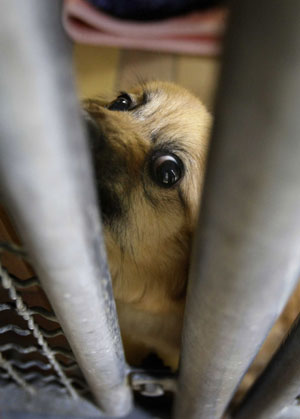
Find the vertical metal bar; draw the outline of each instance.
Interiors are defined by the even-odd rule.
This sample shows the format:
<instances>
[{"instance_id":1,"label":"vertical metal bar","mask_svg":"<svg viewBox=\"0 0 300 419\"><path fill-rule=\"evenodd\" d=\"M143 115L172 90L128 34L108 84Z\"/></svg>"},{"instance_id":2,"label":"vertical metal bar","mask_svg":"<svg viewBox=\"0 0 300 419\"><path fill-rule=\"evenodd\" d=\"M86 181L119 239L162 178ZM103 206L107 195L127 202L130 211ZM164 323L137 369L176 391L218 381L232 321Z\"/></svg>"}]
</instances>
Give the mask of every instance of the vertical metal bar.
<instances>
[{"instance_id":1,"label":"vertical metal bar","mask_svg":"<svg viewBox=\"0 0 300 419\"><path fill-rule=\"evenodd\" d=\"M70 49L60 24L61 3L55 0L29 0L22 2L15 0L5 0L0 3L1 21L0 29L1 55L0 98L0 152L1 194L5 197L20 233L29 251L40 279L93 394L97 402L107 414L119 416L127 413L131 404L131 394L126 384L125 364L109 274L107 266L100 222L93 185L89 158L72 81Z\"/></svg>"},{"instance_id":2,"label":"vertical metal bar","mask_svg":"<svg viewBox=\"0 0 300 419\"><path fill-rule=\"evenodd\" d=\"M235 419L251 419L255 417L257 419L271 419L277 417L283 409L293 405L300 394L300 365L299 361L300 351L300 317L298 317L291 329L286 339L274 356L264 372L259 378L234 416ZM300 417L300 407L298 407L298 417Z\"/></svg>"},{"instance_id":3,"label":"vertical metal bar","mask_svg":"<svg viewBox=\"0 0 300 419\"><path fill-rule=\"evenodd\" d=\"M183 339L183 348L178 397L174 416L179 419L216 419L221 417L233 393L292 291L298 278L300 255L300 184L299 180L300 160L300 120L299 116L300 102L300 3L295 0L283 4L280 0L247 0L235 2L233 6L226 53L217 106L216 117L199 225L196 237L190 275Z\"/></svg>"}]
</instances>

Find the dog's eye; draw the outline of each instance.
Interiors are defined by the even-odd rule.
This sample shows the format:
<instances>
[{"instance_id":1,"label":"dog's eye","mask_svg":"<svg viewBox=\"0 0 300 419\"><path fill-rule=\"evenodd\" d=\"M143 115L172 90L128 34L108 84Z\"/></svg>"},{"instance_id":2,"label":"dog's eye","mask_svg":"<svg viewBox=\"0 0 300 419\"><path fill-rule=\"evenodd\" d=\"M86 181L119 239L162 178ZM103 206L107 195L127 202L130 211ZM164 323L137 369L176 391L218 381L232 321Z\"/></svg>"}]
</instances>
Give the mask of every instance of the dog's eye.
<instances>
[{"instance_id":1,"label":"dog's eye","mask_svg":"<svg viewBox=\"0 0 300 419\"><path fill-rule=\"evenodd\" d=\"M128 94L124 93L123 93L117 97L108 107L109 110L116 111L125 111L130 110L132 104L132 100L130 96Z\"/></svg>"},{"instance_id":2,"label":"dog's eye","mask_svg":"<svg viewBox=\"0 0 300 419\"><path fill-rule=\"evenodd\" d=\"M183 174L183 165L181 161L177 156L173 155L160 155L152 159L150 170L152 179L161 187L169 188L176 184L181 178Z\"/></svg>"}]
</instances>

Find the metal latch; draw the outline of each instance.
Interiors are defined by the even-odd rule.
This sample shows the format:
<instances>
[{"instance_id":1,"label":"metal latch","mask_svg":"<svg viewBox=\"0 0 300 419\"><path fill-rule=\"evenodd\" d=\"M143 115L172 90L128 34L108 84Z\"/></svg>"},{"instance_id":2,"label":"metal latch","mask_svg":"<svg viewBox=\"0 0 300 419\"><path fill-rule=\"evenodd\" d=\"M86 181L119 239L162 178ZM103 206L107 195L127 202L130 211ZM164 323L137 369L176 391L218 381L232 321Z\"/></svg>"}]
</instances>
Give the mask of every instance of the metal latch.
<instances>
[{"instance_id":1,"label":"metal latch","mask_svg":"<svg viewBox=\"0 0 300 419\"><path fill-rule=\"evenodd\" d=\"M142 395L150 397L158 397L163 395L167 392L177 393L177 375L173 373L162 370L153 370L135 369L131 369L128 377L130 386L134 391L138 391Z\"/></svg>"}]
</instances>

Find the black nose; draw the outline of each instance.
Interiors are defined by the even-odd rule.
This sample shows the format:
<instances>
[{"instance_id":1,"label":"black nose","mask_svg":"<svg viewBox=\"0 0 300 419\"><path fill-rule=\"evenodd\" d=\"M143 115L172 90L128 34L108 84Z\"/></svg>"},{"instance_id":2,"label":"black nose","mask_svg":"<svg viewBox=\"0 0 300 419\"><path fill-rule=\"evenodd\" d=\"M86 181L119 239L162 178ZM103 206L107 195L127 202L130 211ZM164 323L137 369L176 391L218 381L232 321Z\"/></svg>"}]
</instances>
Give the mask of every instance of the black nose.
<instances>
[{"instance_id":1,"label":"black nose","mask_svg":"<svg viewBox=\"0 0 300 419\"><path fill-rule=\"evenodd\" d=\"M84 122L85 127L87 135L88 143L92 151L96 149L100 151L100 150L104 149L105 143L105 138L103 134L99 125L90 113L84 110L83 112Z\"/></svg>"},{"instance_id":2,"label":"black nose","mask_svg":"<svg viewBox=\"0 0 300 419\"><path fill-rule=\"evenodd\" d=\"M122 167L121 163L117 155L113 151L108 141L102 131L101 127L91 114L86 111L83 111L84 117L84 122L86 130L88 143L91 154L98 197L103 220L105 224L111 223L113 219L121 217L123 212L120 198L118 196L114 190L114 186L118 179L118 175L120 175L120 167Z\"/></svg>"},{"instance_id":3,"label":"black nose","mask_svg":"<svg viewBox=\"0 0 300 419\"><path fill-rule=\"evenodd\" d=\"M84 119L84 123L86 130L88 146L90 151L91 156L94 169L95 178L98 185L105 183L112 177L111 174L110 165L112 152L108 142L104 135L101 127L96 119L87 111L83 111Z\"/></svg>"}]
</instances>

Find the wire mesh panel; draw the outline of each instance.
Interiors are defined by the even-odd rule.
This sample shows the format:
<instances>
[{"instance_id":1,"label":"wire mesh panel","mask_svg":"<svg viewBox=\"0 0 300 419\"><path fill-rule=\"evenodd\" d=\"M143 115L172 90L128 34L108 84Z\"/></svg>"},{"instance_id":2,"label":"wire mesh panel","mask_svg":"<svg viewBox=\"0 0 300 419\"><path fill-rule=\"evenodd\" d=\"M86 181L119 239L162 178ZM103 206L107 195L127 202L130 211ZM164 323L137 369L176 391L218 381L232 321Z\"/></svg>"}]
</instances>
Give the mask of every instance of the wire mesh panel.
<instances>
[{"instance_id":1,"label":"wire mesh panel","mask_svg":"<svg viewBox=\"0 0 300 419\"><path fill-rule=\"evenodd\" d=\"M21 246L8 239L14 239L19 241L5 213L0 207L0 407L0 414L5 418L23 418L27 415L50 415L51 418L65 416L76 419L106 417L96 406L95 400L73 354L68 342L38 279L33 270L27 254ZM176 392L175 375L167 370L146 370L142 368L128 368L128 382L132 388L140 397L134 411L127 418L136 419L151 418L155 415L163 419L170 418L171 394ZM166 400L159 400L166 392L168 395ZM153 403L153 397L159 398Z\"/></svg>"},{"instance_id":2,"label":"wire mesh panel","mask_svg":"<svg viewBox=\"0 0 300 419\"><path fill-rule=\"evenodd\" d=\"M45 411L45 401L48 401L47 411L56 414L77 414L99 416L99 411L90 403L93 399L87 385L56 317L44 293L36 276L24 277L24 272L31 273L31 268L26 261L26 255L21 247L10 242L0 241L0 376L1 388L0 393L1 409L28 411ZM41 405L39 409L36 403L29 403L24 393L28 393L32 400L40 400ZM21 278L9 271L16 271L16 265ZM16 406L16 399L20 400ZM23 273L20 267L20 263L23 268Z\"/></svg>"}]
</instances>

